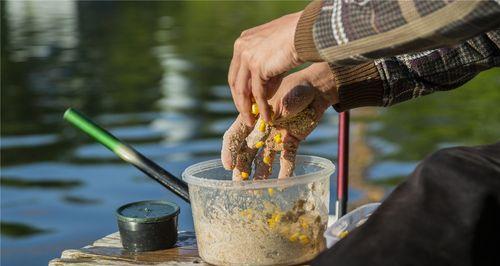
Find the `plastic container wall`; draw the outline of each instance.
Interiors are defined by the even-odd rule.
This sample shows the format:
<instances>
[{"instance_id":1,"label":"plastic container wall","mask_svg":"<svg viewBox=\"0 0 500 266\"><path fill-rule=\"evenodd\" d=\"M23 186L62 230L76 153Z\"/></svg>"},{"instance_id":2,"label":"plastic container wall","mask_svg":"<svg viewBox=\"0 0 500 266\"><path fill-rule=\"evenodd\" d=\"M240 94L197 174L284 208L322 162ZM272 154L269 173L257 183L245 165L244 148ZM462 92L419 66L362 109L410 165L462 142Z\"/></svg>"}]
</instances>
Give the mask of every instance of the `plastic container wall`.
<instances>
[{"instance_id":1,"label":"plastic container wall","mask_svg":"<svg viewBox=\"0 0 500 266\"><path fill-rule=\"evenodd\" d=\"M334 165L328 160L322 158L309 156L297 156L294 177L277 180L275 170L269 180L243 181L231 181L231 172L223 169L220 160L213 160L190 166L183 174L183 178L189 185L195 228L200 256L208 263L220 265L278 265L302 263L313 258L325 248L324 234L327 225L329 200L329 187L330 177L334 171ZM279 169L279 165L275 164L273 169Z\"/></svg>"}]
</instances>

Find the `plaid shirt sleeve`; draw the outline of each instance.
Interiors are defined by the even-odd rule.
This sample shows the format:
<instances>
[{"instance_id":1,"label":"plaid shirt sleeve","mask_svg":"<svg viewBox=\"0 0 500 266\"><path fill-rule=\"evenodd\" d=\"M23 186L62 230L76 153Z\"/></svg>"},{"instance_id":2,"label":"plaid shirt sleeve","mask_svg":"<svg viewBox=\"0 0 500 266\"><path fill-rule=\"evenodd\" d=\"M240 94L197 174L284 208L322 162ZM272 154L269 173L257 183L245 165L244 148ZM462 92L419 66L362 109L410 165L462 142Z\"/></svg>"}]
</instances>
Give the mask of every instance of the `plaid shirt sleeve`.
<instances>
[{"instance_id":1,"label":"plaid shirt sleeve","mask_svg":"<svg viewBox=\"0 0 500 266\"><path fill-rule=\"evenodd\" d=\"M499 30L492 30L500 27L500 6L498 1L453 1L411 0L396 1L374 0L327 0L313 2L304 10L296 30L295 46L300 58L306 61L329 61L336 76L340 102L335 106L338 111L361 106L387 106L436 91L456 88L476 75L479 71L499 65Z\"/></svg>"},{"instance_id":2,"label":"plaid shirt sleeve","mask_svg":"<svg viewBox=\"0 0 500 266\"><path fill-rule=\"evenodd\" d=\"M474 77L480 72L495 66L500 66L500 29L485 33L470 39L452 48L443 48L391 57L375 60L375 64L383 82L383 95L381 105L387 106L421 96L429 94L435 91L441 91L454 89L462 85Z\"/></svg>"}]
</instances>

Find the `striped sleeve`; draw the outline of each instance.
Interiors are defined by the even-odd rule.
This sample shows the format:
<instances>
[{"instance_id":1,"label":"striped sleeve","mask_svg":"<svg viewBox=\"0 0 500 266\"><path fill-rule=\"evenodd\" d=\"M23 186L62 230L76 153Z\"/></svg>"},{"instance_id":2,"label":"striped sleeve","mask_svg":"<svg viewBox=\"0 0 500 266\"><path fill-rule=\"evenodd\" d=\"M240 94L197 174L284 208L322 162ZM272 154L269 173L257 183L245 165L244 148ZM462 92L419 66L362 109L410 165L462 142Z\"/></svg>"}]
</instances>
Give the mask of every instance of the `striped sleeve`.
<instances>
[{"instance_id":1,"label":"striped sleeve","mask_svg":"<svg viewBox=\"0 0 500 266\"><path fill-rule=\"evenodd\" d=\"M304 11L297 26L295 40L295 46L300 58L305 61L326 61L335 65L355 65L377 59L406 53L423 51L456 44L479 34L500 26L500 7L498 0L480 1L468 1L452 0L448 1L426 0L396 0L392 1L380 0L326 0L312 2Z\"/></svg>"},{"instance_id":2,"label":"striped sleeve","mask_svg":"<svg viewBox=\"0 0 500 266\"><path fill-rule=\"evenodd\" d=\"M396 56L388 57L355 66L346 67L331 65L333 71L336 76L339 96L339 103L334 106L337 111L342 111L363 106L389 106L439 91L451 90L457 88L474 77L480 72L487 69L500 66L500 28L479 35L463 42L453 47L442 48Z\"/></svg>"}]
</instances>

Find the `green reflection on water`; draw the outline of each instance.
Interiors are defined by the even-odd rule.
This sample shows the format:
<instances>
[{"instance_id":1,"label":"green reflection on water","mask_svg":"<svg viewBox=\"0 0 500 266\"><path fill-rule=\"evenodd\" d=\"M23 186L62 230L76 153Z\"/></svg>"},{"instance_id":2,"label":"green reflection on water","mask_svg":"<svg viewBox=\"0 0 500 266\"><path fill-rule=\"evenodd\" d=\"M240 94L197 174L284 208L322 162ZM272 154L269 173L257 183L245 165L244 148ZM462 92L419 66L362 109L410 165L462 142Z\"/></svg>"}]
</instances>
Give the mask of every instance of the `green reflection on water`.
<instances>
[{"instance_id":1,"label":"green reflection on water","mask_svg":"<svg viewBox=\"0 0 500 266\"><path fill-rule=\"evenodd\" d=\"M500 100L500 69L496 68L482 73L460 88L449 92L437 92L433 94L388 108L377 119L383 126L374 133L400 147L396 152L389 154L388 158L403 161L421 160L426 154L443 146L454 145L477 145L491 143L500 140L500 110L499 106Z\"/></svg>"},{"instance_id":2,"label":"green reflection on water","mask_svg":"<svg viewBox=\"0 0 500 266\"><path fill-rule=\"evenodd\" d=\"M0 177L0 184L2 187L23 188L33 188L56 189L71 189L82 185L83 183L77 180L61 180L51 179L33 180L29 180L16 177Z\"/></svg>"},{"instance_id":3,"label":"green reflection on water","mask_svg":"<svg viewBox=\"0 0 500 266\"><path fill-rule=\"evenodd\" d=\"M1 223L0 221L1 235L7 236L13 238L23 238L41 234L50 233L51 231L35 227L35 226L30 225L21 223L13 222L6 222L2 221Z\"/></svg>"},{"instance_id":4,"label":"green reflection on water","mask_svg":"<svg viewBox=\"0 0 500 266\"><path fill-rule=\"evenodd\" d=\"M102 201L98 199L88 198L80 196L72 195L65 195L62 199L63 201L71 204L82 205L93 205L101 203Z\"/></svg>"}]
</instances>

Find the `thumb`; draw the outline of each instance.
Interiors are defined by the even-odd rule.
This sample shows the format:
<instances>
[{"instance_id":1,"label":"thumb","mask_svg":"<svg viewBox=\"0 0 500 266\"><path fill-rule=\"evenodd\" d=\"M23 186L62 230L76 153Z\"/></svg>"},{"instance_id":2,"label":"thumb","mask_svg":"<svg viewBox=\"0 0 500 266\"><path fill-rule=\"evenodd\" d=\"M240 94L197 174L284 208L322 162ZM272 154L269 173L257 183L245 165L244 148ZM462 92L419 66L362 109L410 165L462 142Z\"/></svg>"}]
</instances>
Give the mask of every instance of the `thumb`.
<instances>
[{"instance_id":1,"label":"thumb","mask_svg":"<svg viewBox=\"0 0 500 266\"><path fill-rule=\"evenodd\" d=\"M314 97L316 98L312 101L311 106L315 111L315 115L314 119L315 121L319 121L323 115L326 110L331 106L331 102L326 99L323 97Z\"/></svg>"},{"instance_id":2,"label":"thumb","mask_svg":"<svg viewBox=\"0 0 500 266\"><path fill-rule=\"evenodd\" d=\"M276 93L270 101L272 107L275 113L274 112L273 120L278 120L287 119L293 117L306 108L313 100L315 96L314 90L310 84L300 77L300 72L297 72L286 77L282 82Z\"/></svg>"}]
</instances>

